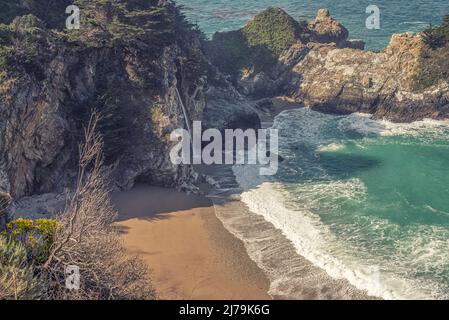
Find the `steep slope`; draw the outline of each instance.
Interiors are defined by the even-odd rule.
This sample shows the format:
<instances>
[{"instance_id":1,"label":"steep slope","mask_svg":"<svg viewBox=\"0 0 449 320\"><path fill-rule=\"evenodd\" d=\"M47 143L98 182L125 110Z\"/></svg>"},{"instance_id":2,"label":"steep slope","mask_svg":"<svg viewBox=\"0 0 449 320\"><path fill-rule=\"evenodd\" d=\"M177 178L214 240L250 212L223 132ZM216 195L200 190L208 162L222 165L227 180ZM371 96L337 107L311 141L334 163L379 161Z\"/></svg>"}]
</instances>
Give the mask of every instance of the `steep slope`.
<instances>
[{"instance_id":1,"label":"steep slope","mask_svg":"<svg viewBox=\"0 0 449 320\"><path fill-rule=\"evenodd\" d=\"M3 22L9 22L14 14L22 13L9 24L0 24L0 190L16 197L38 193L60 191L71 185L74 178L77 155L77 145L82 135L82 129L93 109L100 111L104 115L100 127L105 139L106 161L113 166L117 185L126 188L138 180L169 186L179 186L191 179L190 167L177 167L171 164L168 155L171 144L168 140L171 130L185 126L175 91L179 89L191 119L200 119L205 105L204 86L207 63L201 51L200 41L201 35L188 24L175 6L167 1L120 0L106 1L77 0L73 2L82 9L81 30L68 30L64 29L65 6L51 6L52 1L24 1L18 2L20 8L12 10L13 14L2 16ZM48 8L48 14L42 14L42 8Z\"/></svg>"}]
</instances>

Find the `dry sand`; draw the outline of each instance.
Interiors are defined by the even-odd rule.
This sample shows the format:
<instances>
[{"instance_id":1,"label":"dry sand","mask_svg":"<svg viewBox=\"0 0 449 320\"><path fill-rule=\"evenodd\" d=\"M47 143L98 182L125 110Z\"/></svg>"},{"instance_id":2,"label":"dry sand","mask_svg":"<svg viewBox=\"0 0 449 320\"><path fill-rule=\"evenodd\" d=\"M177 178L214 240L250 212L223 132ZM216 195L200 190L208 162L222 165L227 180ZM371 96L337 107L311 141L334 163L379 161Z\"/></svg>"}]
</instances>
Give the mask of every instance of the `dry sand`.
<instances>
[{"instance_id":1,"label":"dry sand","mask_svg":"<svg viewBox=\"0 0 449 320\"><path fill-rule=\"evenodd\" d=\"M242 242L227 231L216 217L212 204L206 197L187 194L168 189L140 185L130 191L114 194L113 200L119 212L118 226L123 230L124 243L130 255L138 255L152 268L152 279L160 299L221 299L225 300L240 299L272 299L268 294L269 282L265 275L249 257Z\"/></svg>"}]
</instances>

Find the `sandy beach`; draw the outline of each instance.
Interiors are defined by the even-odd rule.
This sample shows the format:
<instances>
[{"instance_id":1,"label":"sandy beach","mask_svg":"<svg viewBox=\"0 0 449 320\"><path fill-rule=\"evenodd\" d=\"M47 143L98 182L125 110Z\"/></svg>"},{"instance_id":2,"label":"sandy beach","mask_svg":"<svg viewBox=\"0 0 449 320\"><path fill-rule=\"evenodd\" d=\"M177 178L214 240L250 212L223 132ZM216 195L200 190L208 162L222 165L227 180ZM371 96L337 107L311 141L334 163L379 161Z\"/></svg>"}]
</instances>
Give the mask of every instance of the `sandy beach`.
<instances>
[{"instance_id":1,"label":"sandy beach","mask_svg":"<svg viewBox=\"0 0 449 320\"><path fill-rule=\"evenodd\" d=\"M119 213L118 225L123 232L123 240L130 255L139 255L152 270L152 279L160 299L252 299L256 300L271 299L268 294L269 282L266 276L249 257L242 242L227 231L215 215L212 203L205 196L191 195L173 190L140 185L129 191L113 195L113 201Z\"/></svg>"}]
</instances>

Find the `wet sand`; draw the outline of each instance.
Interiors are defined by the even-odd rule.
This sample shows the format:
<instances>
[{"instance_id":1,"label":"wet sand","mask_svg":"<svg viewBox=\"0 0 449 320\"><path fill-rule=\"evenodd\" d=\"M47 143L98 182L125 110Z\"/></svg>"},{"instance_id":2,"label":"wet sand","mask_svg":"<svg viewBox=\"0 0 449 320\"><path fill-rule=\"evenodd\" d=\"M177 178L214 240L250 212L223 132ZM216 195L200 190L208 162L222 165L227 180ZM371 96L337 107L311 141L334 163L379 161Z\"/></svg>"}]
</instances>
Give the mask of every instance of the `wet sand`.
<instances>
[{"instance_id":1,"label":"wet sand","mask_svg":"<svg viewBox=\"0 0 449 320\"><path fill-rule=\"evenodd\" d=\"M206 197L187 194L168 189L140 185L129 191L113 195L113 201L119 213L118 225L123 232L125 246L130 255L138 255L152 268L152 279L160 299L221 299L225 300L240 299L262 300L271 298L267 293L270 283L262 270L250 259L242 242L226 230L215 215L213 205Z\"/></svg>"}]
</instances>

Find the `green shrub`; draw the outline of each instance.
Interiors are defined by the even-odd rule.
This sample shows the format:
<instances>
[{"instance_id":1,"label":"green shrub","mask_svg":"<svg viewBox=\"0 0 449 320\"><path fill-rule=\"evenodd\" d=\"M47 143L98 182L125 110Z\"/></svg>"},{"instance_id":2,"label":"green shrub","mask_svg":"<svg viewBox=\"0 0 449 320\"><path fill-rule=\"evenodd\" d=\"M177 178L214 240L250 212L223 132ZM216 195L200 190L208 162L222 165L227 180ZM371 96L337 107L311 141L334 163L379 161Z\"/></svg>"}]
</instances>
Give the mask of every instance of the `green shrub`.
<instances>
[{"instance_id":1,"label":"green shrub","mask_svg":"<svg viewBox=\"0 0 449 320\"><path fill-rule=\"evenodd\" d=\"M235 31L219 33L215 33L211 42L205 44L213 63L223 72L235 76L239 76L247 70L253 69L256 72L265 70L274 64L281 53L286 50L303 37L308 34L306 22L298 22L291 17L284 11L279 8L271 7L266 10L258 14L242 29Z\"/></svg>"},{"instance_id":2,"label":"green shrub","mask_svg":"<svg viewBox=\"0 0 449 320\"><path fill-rule=\"evenodd\" d=\"M26 249L18 240L0 235L0 300L7 299L33 299L38 298L40 293L38 281L34 273L33 267L29 262Z\"/></svg>"},{"instance_id":3,"label":"green shrub","mask_svg":"<svg viewBox=\"0 0 449 320\"><path fill-rule=\"evenodd\" d=\"M262 46L268 49L273 55L278 56L285 50L289 48L299 39L302 29L299 23L291 17L284 11L279 8L271 7L255 16L242 30L247 42L250 47L257 47Z\"/></svg>"},{"instance_id":4,"label":"green shrub","mask_svg":"<svg viewBox=\"0 0 449 320\"><path fill-rule=\"evenodd\" d=\"M423 33L423 41L427 46L422 49L420 60L420 68L413 78L413 87L418 90L423 90L438 83L439 81L444 80L449 81L449 15L446 15L441 26L434 28L430 28Z\"/></svg>"},{"instance_id":5,"label":"green shrub","mask_svg":"<svg viewBox=\"0 0 449 320\"><path fill-rule=\"evenodd\" d=\"M48 258L49 252L54 240L55 234L58 228L57 220L47 219L41 219L33 220L20 218L9 222L6 226L6 235L13 239L15 239L21 243L29 253L29 258L38 264L44 263Z\"/></svg>"}]
</instances>

